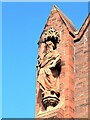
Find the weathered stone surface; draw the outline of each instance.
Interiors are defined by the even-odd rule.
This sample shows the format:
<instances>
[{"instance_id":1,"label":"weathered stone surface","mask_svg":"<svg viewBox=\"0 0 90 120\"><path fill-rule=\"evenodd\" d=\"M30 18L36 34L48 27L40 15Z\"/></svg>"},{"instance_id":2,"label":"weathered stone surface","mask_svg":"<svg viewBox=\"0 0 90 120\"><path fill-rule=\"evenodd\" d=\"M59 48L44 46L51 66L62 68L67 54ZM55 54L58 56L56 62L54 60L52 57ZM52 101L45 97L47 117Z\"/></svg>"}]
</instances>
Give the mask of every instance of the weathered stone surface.
<instances>
[{"instance_id":1,"label":"weathered stone surface","mask_svg":"<svg viewBox=\"0 0 90 120\"><path fill-rule=\"evenodd\" d=\"M82 37L78 39L80 39L79 41L75 42L75 72L74 76L75 75L74 79L75 85L75 95L74 93L75 101L75 118L88 118L88 113L89 115L88 110L89 106L87 105L89 105L88 96L88 89L89 91L88 82L88 69L89 65L88 67L89 50L88 46L89 42L88 34L90 34L88 30L89 30L90 24L89 26L88 24L89 16L87 20L86 18L86 22L87 24L84 24L82 27L80 32L79 33L79 38L80 36ZM88 26L86 28L86 25L88 25ZM81 32L85 31L84 32L84 33Z\"/></svg>"},{"instance_id":2,"label":"weathered stone surface","mask_svg":"<svg viewBox=\"0 0 90 120\"><path fill-rule=\"evenodd\" d=\"M58 44L60 40L59 41L59 36L57 31L56 31L52 28L50 28L47 32L46 31L42 42L38 44L44 44L43 49L41 49L42 54L38 55L37 73L37 83L39 87L37 89L37 99L41 98L41 112L43 109L43 107L45 112L46 108L47 110L49 106L53 106L54 107L58 104L60 100L59 99L60 95L59 84L60 86L59 82L60 72L61 64L61 60L59 52L55 49L57 48L56 44Z\"/></svg>"},{"instance_id":3,"label":"weathered stone surface","mask_svg":"<svg viewBox=\"0 0 90 120\"><path fill-rule=\"evenodd\" d=\"M79 32L77 31L71 21L55 6L54 5L51 12L43 31L40 37L40 39L38 43L38 53L37 74L37 78L36 85L37 89L36 94L36 118L67 118L88 118L88 116L89 92L88 86L90 86L90 84L88 81L90 69L89 70L89 65L90 61L89 54L90 50L89 49L90 43L88 42L90 38L88 34L89 34L90 30L88 29L90 28L89 23L89 15L87 18L84 23Z\"/></svg>"}]
</instances>

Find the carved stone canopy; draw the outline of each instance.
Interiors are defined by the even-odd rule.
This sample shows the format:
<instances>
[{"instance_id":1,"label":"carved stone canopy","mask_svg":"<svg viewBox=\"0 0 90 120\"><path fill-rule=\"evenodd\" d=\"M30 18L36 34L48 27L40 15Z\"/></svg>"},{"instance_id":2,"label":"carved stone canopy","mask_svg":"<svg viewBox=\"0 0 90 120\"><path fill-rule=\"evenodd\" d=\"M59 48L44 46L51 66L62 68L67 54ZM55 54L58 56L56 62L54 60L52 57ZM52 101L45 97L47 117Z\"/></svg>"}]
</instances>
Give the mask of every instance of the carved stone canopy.
<instances>
[{"instance_id":1,"label":"carved stone canopy","mask_svg":"<svg viewBox=\"0 0 90 120\"><path fill-rule=\"evenodd\" d=\"M47 40L54 38L54 41L55 39L58 43L59 41L59 35L57 31L52 27L51 27L44 33L44 37L45 41L49 41Z\"/></svg>"},{"instance_id":2,"label":"carved stone canopy","mask_svg":"<svg viewBox=\"0 0 90 120\"><path fill-rule=\"evenodd\" d=\"M52 27L51 27L47 30L45 30L44 34L43 32L43 37L40 37L40 39L38 43L38 45L42 45L40 44L45 43L48 41L52 41L54 45L60 42L60 36L57 30Z\"/></svg>"},{"instance_id":3,"label":"carved stone canopy","mask_svg":"<svg viewBox=\"0 0 90 120\"><path fill-rule=\"evenodd\" d=\"M58 32L52 27L50 27L49 30L48 29L45 33L45 38L52 37L52 36L56 38L57 36L58 38Z\"/></svg>"}]
</instances>

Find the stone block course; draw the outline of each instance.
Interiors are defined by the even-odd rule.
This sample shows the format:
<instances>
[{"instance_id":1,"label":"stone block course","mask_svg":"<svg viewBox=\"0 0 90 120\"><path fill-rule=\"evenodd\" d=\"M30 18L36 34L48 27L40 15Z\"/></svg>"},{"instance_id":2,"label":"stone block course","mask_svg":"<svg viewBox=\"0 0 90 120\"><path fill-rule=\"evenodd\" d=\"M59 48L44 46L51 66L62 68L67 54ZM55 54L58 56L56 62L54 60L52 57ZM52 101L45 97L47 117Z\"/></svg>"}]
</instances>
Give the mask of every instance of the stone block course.
<instances>
[{"instance_id":1,"label":"stone block course","mask_svg":"<svg viewBox=\"0 0 90 120\"><path fill-rule=\"evenodd\" d=\"M88 108L90 95L89 94L90 91L88 87L89 87L90 84L88 80L90 76L89 74L90 70L89 68L90 60L90 41L89 43L90 36L87 34L90 32L89 19L89 15L86 19L78 33L77 31L70 20L55 6L52 9L52 10L45 26L43 31L40 37L40 39L38 43L39 47L38 48L38 57L42 56L42 59L43 61L43 56L42 55L45 51L43 52L45 44L44 42L45 34L50 28L51 27L53 27L56 32L57 30L58 35L59 35L58 39L61 40L57 43L56 47L56 51L59 53L61 61L60 66L61 64L61 69L59 79L59 84L58 82L60 95L60 100L57 106L55 107L49 106L49 108L47 110L43 109L44 107L42 104L42 97L37 98L38 94L38 91L36 94L36 117L45 118L70 118L88 118ZM43 77L42 81L46 79L46 77L44 71L39 74L39 75L43 76ZM50 76L51 79L52 77L52 81L55 81L53 76ZM37 88L38 90L39 86L37 83ZM51 93L54 94L55 91ZM77 34L74 33L77 32ZM51 103L50 103L51 105L53 104ZM38 75L37 78L38 80Z\"/></svg>"}]
</instances>

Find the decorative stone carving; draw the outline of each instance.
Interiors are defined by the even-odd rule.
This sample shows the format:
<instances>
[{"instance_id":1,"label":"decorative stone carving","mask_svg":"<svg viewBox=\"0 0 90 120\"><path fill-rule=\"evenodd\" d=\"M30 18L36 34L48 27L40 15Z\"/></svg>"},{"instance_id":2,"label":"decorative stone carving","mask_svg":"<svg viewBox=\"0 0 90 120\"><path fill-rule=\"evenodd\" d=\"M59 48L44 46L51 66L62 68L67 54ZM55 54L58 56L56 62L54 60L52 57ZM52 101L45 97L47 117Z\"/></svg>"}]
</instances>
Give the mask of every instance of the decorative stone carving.
<instances>
[{"instance_id":1,"label":"decorative stone carving","mask_svg":"<svg viewBox=\"0 0 90 120\"><path fill-rule=\"evenodd\" d=\"M45 32L45 36L44 36L46 39L47 41L48 37L53 38L51 37L57 38L59 38L59 35L57 31L52 27L51 26L49 30ZM60 39L58 39L58 40L59 40Z\"/></svg>"},{"instance_id":2,"label":"decorative stone carving","mask_svg":"<svg viewBox=\"0 0 90 120\"><path fill-rule=\"evenodd\" d=\"M59 54L56 49L57 45L57 44L59 41L58 32L57 32L52 28L50 28L46 33L45 31L45 35L44 42L41 44L44 44L44 48L42 52L41 56L38 56L37 73L37 83L39 87L38 88L37 92L38 96L41 100L42 104L46 110L47 108L47 107L51 106L55 107L58 104L60 95L59 86L59 79L61 68L61 59Z\"/></svg>"}]
</instances>

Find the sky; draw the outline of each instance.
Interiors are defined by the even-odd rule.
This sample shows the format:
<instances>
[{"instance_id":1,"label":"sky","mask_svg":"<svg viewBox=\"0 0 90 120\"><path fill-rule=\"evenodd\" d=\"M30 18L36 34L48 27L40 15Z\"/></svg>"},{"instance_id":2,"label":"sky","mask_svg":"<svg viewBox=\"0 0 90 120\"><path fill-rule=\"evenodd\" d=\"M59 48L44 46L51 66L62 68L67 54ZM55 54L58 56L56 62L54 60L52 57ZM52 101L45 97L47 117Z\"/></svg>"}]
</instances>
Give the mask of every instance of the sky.
<instances>
[{"instance_id":1,"label":"sky","mask_svg":"<svg viewBox=\"0 0 90 120\"><path fill-rule=\"evenodd\" d=\"M2 3L0 1L0 118L2 118Z\"/></svg>"},{"instance_id":2,"label":"sky","mask_svg":"<svg viewBox=\"0 0 90 120\"><path fill-rule=\"evenodd\" d=\"M37 43L42 32L49 15L52 8L55 3L61 11L68 17L70 18L78 30L79 30L82 25L88 14L88 3L83 2L85 3L63 2L55 2L47 2L43 3L37 2L26 2L28 3L22 2L15 3L5 2L7 3L2 3L2 114L3 118L34 118L35 114L35 107L36 87L36 68L38 52L38 47Z\"/></svg>"}]
</instances>

